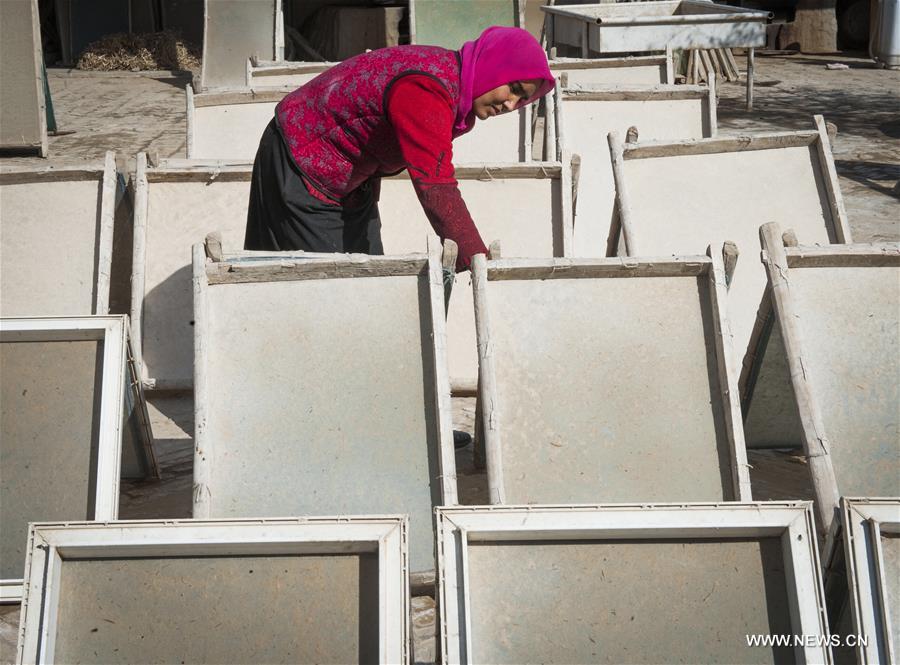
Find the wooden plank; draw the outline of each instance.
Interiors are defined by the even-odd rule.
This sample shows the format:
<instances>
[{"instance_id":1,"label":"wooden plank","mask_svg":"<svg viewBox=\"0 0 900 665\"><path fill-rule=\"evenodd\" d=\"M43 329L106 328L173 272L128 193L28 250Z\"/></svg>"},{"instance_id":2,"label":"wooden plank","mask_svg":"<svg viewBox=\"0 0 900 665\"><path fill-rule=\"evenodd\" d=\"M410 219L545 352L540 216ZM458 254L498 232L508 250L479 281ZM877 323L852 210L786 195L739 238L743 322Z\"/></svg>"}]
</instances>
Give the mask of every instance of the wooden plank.
<instances>
[{"instance_id":1,"label":"wooden plank","mask_svg":"<svg viewBox=\"0 0 900 665\"><path fill-rule=\"evenodd\" d=\"M652 87L612 86L603 86L603 88L587 89L567 89L563 91L563 102L576 101L645 101L691 99L700 99L707 95L708 91L705 86L669 85L660 84Z\"/></svg>"},{"instance_id":2,"label":"wooden plank","mask_svg":"<svg viewBox=\"0 0 900 665\"><path fill-rule=\"evenodd\" d=\"M693 256L642 257L638 260L625 257L615 257L600 259L575 258L535 259L498 259L489 261L488 280L527 279L568 279L597 278L697 276L708 273L710 261L707 256L697 255Z\"/></svg>"},{"instance_id":3,"label":"wooden plank","mask_svg":"<svg viewBox=\"0 0 900 665\"><path fill-rule=\"evenodd\" d=\"M689 139L677 141L650 141L625 147L625 158L630 160L685 155L712 154L722 152L765 150L813 145L818 139L818 132L799 131L765 134L742 135L701 139Z\"/></svg>"},{"instance_id":4,"label":"wooden plank","mask_svg":"<svg viewBox=\"0 0 900 665\"><path fill-rule=\"evenodd\" d=\"M814 119L819 136L819 140L816 145L824 172L826 190L833 217L836 221L836 227L838 242L847 243L852 243L851 232L834 163L829 136L825 124L824 118L820 115L815 115Z\"/></svg>"},{"instance_id":5,"label":"wooden plank","mask_svg":"<svg viewBox=\"0 0 900 665\"><path fill-rule=\"evenodd\" d=\"M478 344L479 392L478 399L481 416L478 420L482 423L482 446L484 450L489 479L489 502L493 504L504 503L506 500L502 475L502 454L498 392L494 363L494 347L491 337L490 312L487 293L487 261L485 255L477 255L473 258L472 273L472 283Z\"/></svg>"},{"instance_id":6,"label":"wooden plank","mask_svg":"<svg viewBox=\"0 0 900 665\"><path fill-rule=\"evenodd\" d=\"M900 265L900 243L881 243L877 244L858 244L792 248L786 247L785 252L787 256L788 266L792 268L809 267L895 267Z\"/></svg>"},{"instance_id":7,"label":"wooden plank","mask_svg":"<svg viewBox=\"0 0 900 665\"><path fill-rule=\"evenodd\" d=\"M268 282L369 277L392 275L420 275L427 264L421 256L407 259L389 258L372 258L364 261L338 260L283 261L276 265L212 263L207 269L207 277L209 285Z\"/></svg>"},{"instance_id":8,"label":"wooden plank","mask_svg":"<svg viewBox=\"0 0 900 665\"><path fill-rule=\"evenodd\" d=\"M820 533L827 534L830 529L840 495L831 458L827 452L830 447L819 406L814 399L808 367L803 348L803 336L796 318L794 301L790 291L787 262L778 225L774 223L767 223L760 228L761 241L768 258L765 265L773 298L774 311L781 325L782 336L804 438L803 447L807 459L816 499L816 513Z\"/></svg>"}]
</instances>

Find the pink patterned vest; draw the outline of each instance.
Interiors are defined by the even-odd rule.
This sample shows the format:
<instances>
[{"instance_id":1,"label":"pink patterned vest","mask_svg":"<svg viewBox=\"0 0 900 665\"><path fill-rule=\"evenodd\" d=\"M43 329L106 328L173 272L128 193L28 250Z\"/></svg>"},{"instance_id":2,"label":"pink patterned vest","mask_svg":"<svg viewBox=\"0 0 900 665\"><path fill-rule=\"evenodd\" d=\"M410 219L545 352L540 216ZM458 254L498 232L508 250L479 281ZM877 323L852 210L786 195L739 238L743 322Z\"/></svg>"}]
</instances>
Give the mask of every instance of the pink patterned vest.
<instances>
[{"instance_id":1,"label":"pink patterned vest","mask_svg":"<svg viewBox=\"0 0 900 665\"><path fill-rule=\"evenodd\" d=\"M458 52L434 46L397 46L377 50L347 59L286 96L277 106L275 116L278 126L298 168L318 188L336 200L341 199L372 177L397 173L406 167L392 127L386 116L385 99L390 86L401 77L410 74L427 74L445 86L454 101L459 99L459 68Z\"/></svg>"}]
</instances>

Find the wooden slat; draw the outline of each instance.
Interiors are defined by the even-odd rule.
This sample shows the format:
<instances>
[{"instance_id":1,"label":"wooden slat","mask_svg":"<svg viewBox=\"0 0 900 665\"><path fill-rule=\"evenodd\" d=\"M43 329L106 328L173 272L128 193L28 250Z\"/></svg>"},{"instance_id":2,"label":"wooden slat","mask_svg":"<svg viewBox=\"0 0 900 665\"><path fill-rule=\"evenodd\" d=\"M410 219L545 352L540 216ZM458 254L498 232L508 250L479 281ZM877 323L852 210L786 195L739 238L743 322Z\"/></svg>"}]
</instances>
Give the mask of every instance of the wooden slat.
<instances>
[{"instance_id":1,"label":"wooden slat","mask_svg":"<svg viewBox=\"0 0 900 665\"><path fill-rule=\"evenodd\" d=\"M209 285L258 282L291 281L321 279L413 275L421 274L427 267L427 260L420 256L405 258L395 258L373 259L362 261L346 261L314 259L306 261L282 261L276 264L211 263L207 265L207 277Z\"/></svg>"},{"instance_id":2,"label":"wooden slat","mask_svg":"<svg viewBox=\"0 0 900 665\"><path fill-rule=\"evenodd\" d=\"M522 279L569 279L615 277L654 277L697 276L705 274L709 270L711 263L709 257L699 255L674 257L643 257L636 259L628 257L597 259L570 259L566 258L546 259L506 259L492 260L487 263L487 276L490 281Z\"/></svg>"},{"instance_id":3,"label":"wooden slat","mask_svg":"<svg viewBox=\"0 0 900 665\"><path fill-rule=\"evenodd\" d=\"M818 132L799 131L756 135L744 135L666 142L659 141L625 145L623 152L624 159L636 159L688 155L711 154L715 153L788 148L811 145L819 139Z\"/></svg>"}]
</instances>

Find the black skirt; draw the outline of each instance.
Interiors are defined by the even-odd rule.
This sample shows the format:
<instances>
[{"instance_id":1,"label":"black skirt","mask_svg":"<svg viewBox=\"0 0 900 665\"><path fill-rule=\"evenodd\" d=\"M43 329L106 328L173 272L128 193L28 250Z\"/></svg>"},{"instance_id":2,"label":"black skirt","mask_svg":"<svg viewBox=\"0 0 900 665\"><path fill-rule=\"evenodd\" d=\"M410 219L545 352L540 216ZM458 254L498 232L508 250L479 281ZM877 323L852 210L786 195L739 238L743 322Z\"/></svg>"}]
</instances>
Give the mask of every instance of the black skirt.
<instances>
[{"instance_id":1,"label":"black skirt","mask_svg":"<svg viewBox=\"0 0 900 665\"><path fill-rule=\"evenodd\" d=\"M263 134L253 166L244 248L248 250L275 251L346 252L382 255L383 251L380 231L381 227L376 190L371 181L366 183L350 197L352 206L325 203L309 193L273 118Z\"/></svg>"}]
</instances>

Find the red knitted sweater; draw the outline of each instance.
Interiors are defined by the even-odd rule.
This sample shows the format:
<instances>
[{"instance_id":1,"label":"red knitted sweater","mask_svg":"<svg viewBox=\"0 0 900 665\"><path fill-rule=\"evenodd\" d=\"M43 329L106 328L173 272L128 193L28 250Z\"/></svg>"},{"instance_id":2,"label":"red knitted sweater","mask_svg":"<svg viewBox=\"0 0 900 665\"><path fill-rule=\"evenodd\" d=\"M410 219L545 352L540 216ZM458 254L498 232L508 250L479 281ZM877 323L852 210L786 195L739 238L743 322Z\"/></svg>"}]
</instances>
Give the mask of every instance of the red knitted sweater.
<instances>
[{"instance_id":1,"label":"red knitted sweater","mask_svg":"<svg viewBox=\"0 0 900 665\"><path fill-rule=\"evenodd\" d=\"M452 160L452 141L455 104L446 89L435 79L427 75L411 74L397 80L388 91L386 102L388 120L393 128L414 187L428 219L438 236L443 240L449 238L456 242L459 248L457 271L469 269L472 255L479 253L487 253L487 249L460 194ZM304 180L310 191L320 199L330 201L325 194L317 190L311 182Z\"/></svg>"}]
</instances>

